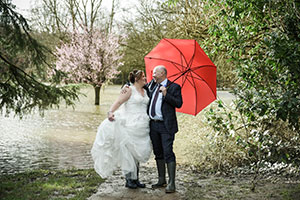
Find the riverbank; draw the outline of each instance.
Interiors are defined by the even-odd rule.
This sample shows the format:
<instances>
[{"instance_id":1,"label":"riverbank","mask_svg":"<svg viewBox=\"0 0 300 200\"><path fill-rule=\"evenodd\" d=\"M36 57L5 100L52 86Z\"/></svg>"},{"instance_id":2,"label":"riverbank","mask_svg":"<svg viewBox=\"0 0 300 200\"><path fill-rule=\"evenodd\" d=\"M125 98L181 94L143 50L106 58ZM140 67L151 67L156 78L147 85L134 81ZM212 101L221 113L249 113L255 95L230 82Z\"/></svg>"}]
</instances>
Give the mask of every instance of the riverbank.
<instances>
[{"instance_id":1,"label":"riverbank","mask_svg":"<svg viewBox=\"0 0 300 200\"><path fill-rule=\"evenodd\" d=\"M31 199L68 199L81 200L85 199L92 200L123 200L132 199L136 200L140 199L147 200L212 200L216 199L221 200L239 200L261 200L265 199L272 200L294 200L299 199L300 191L300 182L299 177L291 176L283 176L272 174L266 175L259 177L255 191L251 191L252 175L248 174L244 175L236 175L206 174L193 171L188 166L177 165L177 177L176 182L177 188L177 192L172 194L165 194L164 189L152 190L150 185L156 182L156 170L152 163L148 163L141 166L141 182L146 183L147 188L134 190L123 187L125 181L119 170L111 177L104 181L91 169L80 170L76 169L68 170L38 170L11 175L0 176L0 199L5 200L20 199L24 200Z\"/></svg>"}]
</instances>

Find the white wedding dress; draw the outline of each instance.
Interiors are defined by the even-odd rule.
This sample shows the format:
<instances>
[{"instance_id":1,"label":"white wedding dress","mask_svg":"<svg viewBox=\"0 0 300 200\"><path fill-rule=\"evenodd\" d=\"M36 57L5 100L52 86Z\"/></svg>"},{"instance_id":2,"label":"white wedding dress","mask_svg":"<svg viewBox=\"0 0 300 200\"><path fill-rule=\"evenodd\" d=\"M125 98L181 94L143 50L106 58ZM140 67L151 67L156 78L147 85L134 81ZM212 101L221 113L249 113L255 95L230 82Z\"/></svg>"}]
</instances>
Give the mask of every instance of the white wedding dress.
<instances>
[{"instance_id":1,"label":"white wedding dress","mask_svg":"<svg viewBox=\"0 0 300 200\"><path fill-rule=\"evenodd\" d=\"M112 175L114 171L120 167L122 171L123 175L125 175L131 172L131 179L137 179L137 173L136 162L147 162L152 152L152 147L149 134L149 118L147 114L147 107L149 99L145 90L144 91L144 96L141 95L134 86L130 86L132 92L130 97L127 102L123 103L118 110L114 112L115 118L112 122L106 119L101 123L98 129L95 141L91 150L92 157L94 161L94 167L96 172L103 178L105 178Z\"/></svg>"}]
</instances>

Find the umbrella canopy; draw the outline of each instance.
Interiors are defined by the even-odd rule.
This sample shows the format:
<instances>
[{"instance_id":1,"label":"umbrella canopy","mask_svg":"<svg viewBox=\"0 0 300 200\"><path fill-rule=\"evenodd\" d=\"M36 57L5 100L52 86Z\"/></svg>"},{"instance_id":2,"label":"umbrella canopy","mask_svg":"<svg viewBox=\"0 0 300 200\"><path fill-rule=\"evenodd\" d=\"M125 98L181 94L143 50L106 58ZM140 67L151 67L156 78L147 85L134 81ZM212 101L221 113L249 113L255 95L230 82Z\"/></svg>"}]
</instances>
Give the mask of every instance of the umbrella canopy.
<instances>
[{"instance_id":1,"label":"umbrella canopy","mask_svg":"<svg viewBox=\"0 0 300 200\"><path fill-rule=\"evenodd\" d=\"M182 87L183 104L181 108L176 110L179 112L195 115L216 99L216 67L199 45L196 40L180 39L162 39L154 49L145 56L146 73L148 82L152 80L152 72L157 65L164 65L167 69L168 72L167 77L169 80L178 84Z\"/></svg>"}]
</instances>

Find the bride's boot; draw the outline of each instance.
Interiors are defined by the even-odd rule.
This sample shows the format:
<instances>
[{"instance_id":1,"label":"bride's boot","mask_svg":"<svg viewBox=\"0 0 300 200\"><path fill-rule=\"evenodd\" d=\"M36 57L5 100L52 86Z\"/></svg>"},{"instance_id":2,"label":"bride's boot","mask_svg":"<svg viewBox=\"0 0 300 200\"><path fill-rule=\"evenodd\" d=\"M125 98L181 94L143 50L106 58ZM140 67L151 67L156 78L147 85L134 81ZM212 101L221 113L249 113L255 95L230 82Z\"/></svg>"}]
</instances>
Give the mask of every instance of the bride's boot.
<instances>
[{"instance_id":1,"label":"bride's boot","mask_svg":"<svg viewBox=\"0 0 300 200\"><path fill-rule=\"evenodd\" d=\"M131 173L127 173L129 174L126 174L126 179L125 177L126 181L125 187L131 188L132 189L136 189L137 187L137 183L136 185L135 180L132 180L131 177Z\"/></svg>"},{"instance_id":2,"label":"bride's boot","mask_svg":"<svg viewBox=\"0 0 300 200\"><path fill-rule=\"evenodd\" d=\"M166 186L165 171L166 171L165 162L164 160L156 160L156 162L158 173L158 182L156 184L152 185L152 187L153 189L165 187Z\"/></svg>"},{"instance_id":3,"label":"bride's boot","mask_svg":"<svg viewBox=\"0 0 300 200\"><path fill-rule=\"evenodd\" d=\"M176 162L169 162L171 163L167 163L168 174L169 178L168 184L165 190L166 193L174 193L175 191L175 176L176 166Z\"/></svg>"},{"instance_id":4,"label":"bride's boot","mask_svg":"<svg viewBox=\"0 0 300 200\"><path fill-rule=\"evenodd\" d=\"M137 165L137 180L135 180L135 182L137 186L137 187L141 188L145 188L146 187L145 184L139 182L139 163L137 163L136 167Z\"/></svg>"}]
</instances>

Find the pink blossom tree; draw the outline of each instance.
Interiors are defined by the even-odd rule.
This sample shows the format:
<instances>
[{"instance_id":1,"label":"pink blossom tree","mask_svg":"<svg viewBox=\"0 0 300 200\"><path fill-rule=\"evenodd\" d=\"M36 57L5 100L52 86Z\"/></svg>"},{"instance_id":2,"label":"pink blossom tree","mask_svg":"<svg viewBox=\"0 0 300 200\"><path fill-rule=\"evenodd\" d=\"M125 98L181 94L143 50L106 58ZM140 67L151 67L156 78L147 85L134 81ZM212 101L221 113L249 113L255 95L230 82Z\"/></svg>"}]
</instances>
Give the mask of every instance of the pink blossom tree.
<instances>
[{"instance_id":1,"label":"pink blossom tree","mask_svg":"<svg viewBox=\"0 0 300 200\"><path fill-rule=\"evenodd\" d=\"M71 42L62 44L61 46L56 48L56 54L57 58L56 65L56 69L66 73L65 81L79 83L86 83L92 85L95 90L95 105L99 105L100 99L100 90L103 83L116 77L119 72L118 68L124 64L119 61L123 56L120 52L120 46L119 42L120 38L110 33L102 32L98 30L91 31L75 32L71 38Z\"/></svg>"}]
</instances>

